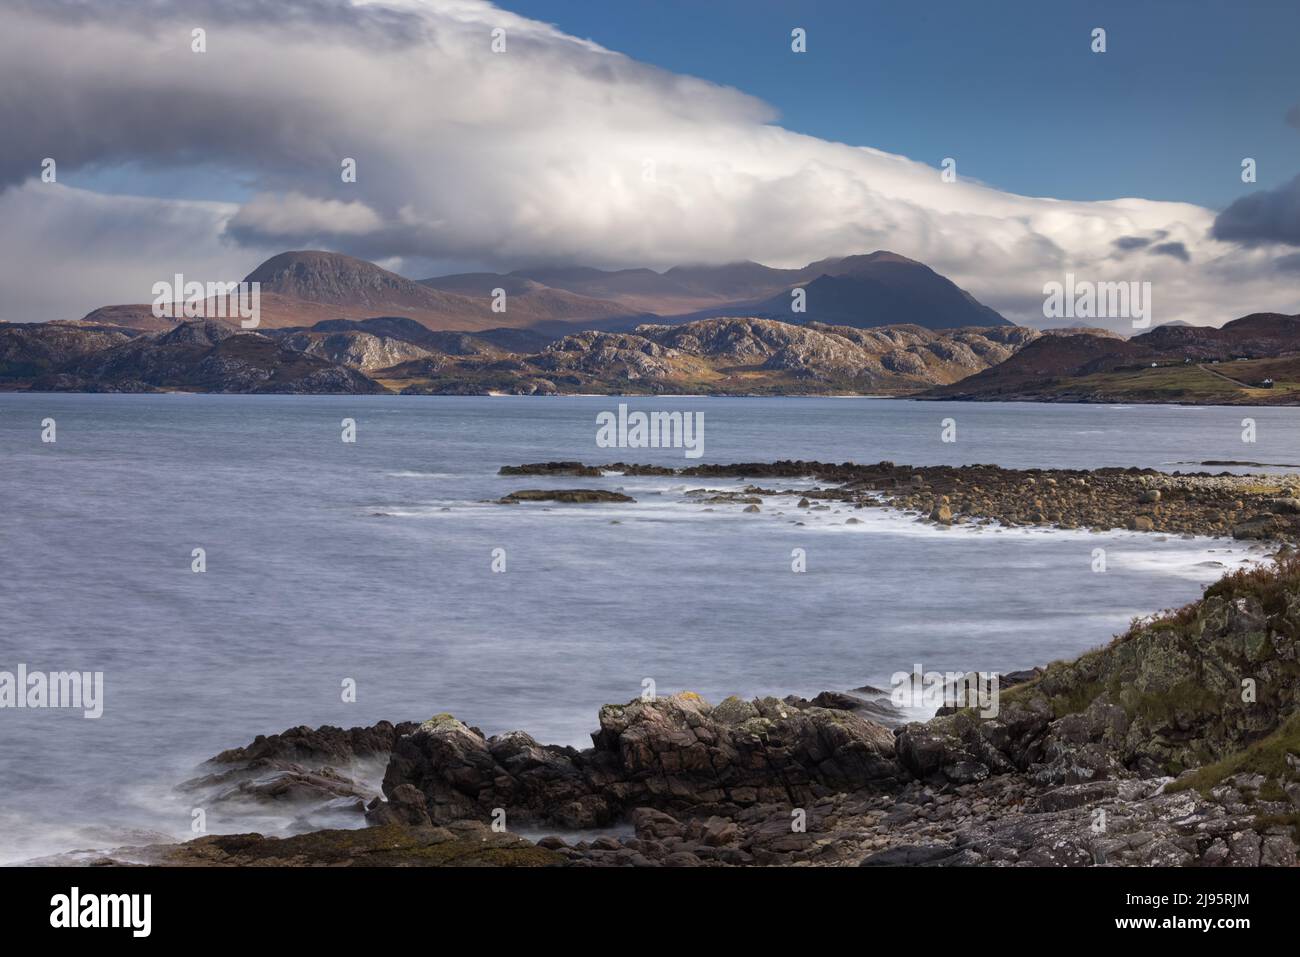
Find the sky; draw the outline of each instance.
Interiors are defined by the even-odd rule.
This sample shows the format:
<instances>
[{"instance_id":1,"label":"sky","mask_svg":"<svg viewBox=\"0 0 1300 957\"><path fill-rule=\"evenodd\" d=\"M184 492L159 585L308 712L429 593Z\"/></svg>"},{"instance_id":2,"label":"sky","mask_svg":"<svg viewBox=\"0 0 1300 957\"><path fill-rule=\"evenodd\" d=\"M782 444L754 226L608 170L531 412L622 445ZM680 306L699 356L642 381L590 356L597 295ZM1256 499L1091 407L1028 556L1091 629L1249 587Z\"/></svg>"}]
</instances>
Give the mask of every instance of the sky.
<instances>
[{"instance_id":1,"label":"sky","mask_svg":"<svg viewBox=\"0 0 1300 957\"><path fill-rule=\"evenodd\" d=\"M1080 280L1152 282L1154 319L1216 324L1252 311L1300 312L1300 57L1300 3L931 2L923 5L755 0L581 2L568 0L306 0L0 0L0 292L0 317L14 322L78 317L100 304L148 301L152 283L178 272L203 280L239 278L282 249L326 248L367 258L414 278L452 271L576 263L609 268L752 259L780 267L884 248L924 261L1015 321L1041 321L1044 284L1074 273ZM355 183L338 175L344 157L357 160ZM806 53L791 50L792 29L806 30ZM1243 158L1255 160L1257 182L1242 182ZM43 158L56 159L56 181L41 180ZM1106 29L1106 52L1093 52L1093 28ZM943 158L955 159L955 182L940 178ZM206 50L192 49L193 28L205 29Z\"/></svg>"},{"instance_id":2,"label":"sky","mask_svg":"<svg viewBox=\"0 0 1300 957\"><path fill-rule=\"evenodd\" d=\"M1219 0L1015 0L909 3L737 0L594 3L584 0L505 0L504 7L662 67L738 87L774 105L785 128L838 142L870 146L930 163L954 156L964 174L1024 195L1099 201L1130 196L1191 202L1217 209L1249 191L1238 175L1243 155L1258 159L1258 185L1279 185L1300 172L1300 133L1283 119L1300 98L1300 4L1292 0L1234 3ZM809 31L808 55L790 57L785 39L794 25ZM1092 54L1090 32L1099 25L1107 30L1107 53Z\"/></svg>"}]
</instances>

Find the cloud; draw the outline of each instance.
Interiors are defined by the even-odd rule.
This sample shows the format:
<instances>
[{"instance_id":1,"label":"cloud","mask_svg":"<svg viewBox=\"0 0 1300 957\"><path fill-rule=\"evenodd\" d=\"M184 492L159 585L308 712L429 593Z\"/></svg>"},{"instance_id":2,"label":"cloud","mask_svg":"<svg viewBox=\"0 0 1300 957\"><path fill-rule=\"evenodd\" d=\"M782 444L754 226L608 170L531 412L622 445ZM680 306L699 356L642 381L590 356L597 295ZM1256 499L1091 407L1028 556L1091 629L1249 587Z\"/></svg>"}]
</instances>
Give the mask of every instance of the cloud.
<instances>
[{"instance_id":1,"label":"cloud","mask_svg":"<svg viewBox=\"0 0 1300 957\"><path fill-rule=\"evenodd\" d=\"M1277 258L1273 262L1273 266L1278 270L1283 272L1300 274L1300 253L1292 253Z\"/></svg>"},{"instance_id":2,"label":"cloud","mask_svg":"<svg viewBox=\"0 0 1300 957\"><path fill-rule=\"evenodd\" d=\"M240 241L260 239L269 242L289 240L299 242L308 237L327 237L363 236L383 229L383 221L377 213L362 202L318 199L293 192L282 195L259 194L243 205L227 226L229 234Z\"/></svg>"},{"instance_id":3,"label":"cloud","mask_svg":"<svg viewBox=\"0 0 1300 957\"><path fill-rule=\"evenodd\" d=\"M1219 239L1252 245L1262 243L1283 243L1300 246L1300 175L1274 190L1258 191L1235 201L1217 216L1212 234Z\"/></svg>"},{"instance_id":4,"label":"cloud","mask_svg":"<svg viewBox=\"0 0 1300 957\"><path fill-rule=\"evenodd\" d=\"M1156 255L1165 255L1179 260L1185 263L1190 261L1190 255L1184 243L1180 242L1171 242L1167 243L1162 243L1151 247L1150 253Z\"/></svg>"},{"instance_id":5,"label":"cloud","mask_svg":"<svg viewBox=\"0 0 1300 957\"><path fill-rule=\"evenodd\" d=\"M1134 236L1123 236L1113 240L1113 245L1118 249L1125 252L1146 247L1150 245L1152 240L1144 237Z\"/></svg>"},{"instance_id":6,"label":"cloud","mask_svg":"<svg viewBox=\"0 0 1300 957\"><path fill-rule=\"evenodd\" d=\"M542 263L667 267L680 263L749 259L785 266L884 247L926 262L1014 320L1041 320L1042 286L1069 271L1091 281L1152 281L1161 321L1221 322L1251 310L1295 306L1269 256L1210 236L1215 214L1196 205L1129 199L1081 202L1017 196L965 180L945 184L932 166L874 149L826 141L780 128L773 108L741 91L656 68L477 0L260 0L130 3L125 0L10 2L0 43L0 189L0 250L22 245L23 222L4 215L19 184L38 174L41 157L57 157L61 181L74 186L87 171L120 165L234 170L250 198L163 245L138 239L139 218L111 224L108 206L86 200L86 218L115 236L109 260L149 259L144 268L167 275L192 243L217 268L247 270L252 252L318 246L387 262L504 270ZM74 272L86 251L74 236L49 236L49 271ZM1128 237L1155 237L1166 245L1161 256L1117 257ZM20 279L0 264L0 305L10 300ZM206 29L208 53L190 52L191 29ZM340 164L355 159L357 182L341 182ZM505 29L506 51L493 53L491 30ZM87 308L110 298L86 287ZM39 299L18 294L35 312Z\"/></svg>"},{"instance_id":7,"label":"cloud","mask_svg":"<svg viewBox=\"0 0 1300 957\"><path fill-rule=\"evenodd\" d=\"M223 236L224 225L238 208L230 204L102 195L61 185L32 182L0 194L0 299L0 318L13 322L55 319L78 319L99 305L151 302L153 282L170 278L177 272L201 281L239 279L275 250L239 248Z\"/></svg>"}]
</instances>

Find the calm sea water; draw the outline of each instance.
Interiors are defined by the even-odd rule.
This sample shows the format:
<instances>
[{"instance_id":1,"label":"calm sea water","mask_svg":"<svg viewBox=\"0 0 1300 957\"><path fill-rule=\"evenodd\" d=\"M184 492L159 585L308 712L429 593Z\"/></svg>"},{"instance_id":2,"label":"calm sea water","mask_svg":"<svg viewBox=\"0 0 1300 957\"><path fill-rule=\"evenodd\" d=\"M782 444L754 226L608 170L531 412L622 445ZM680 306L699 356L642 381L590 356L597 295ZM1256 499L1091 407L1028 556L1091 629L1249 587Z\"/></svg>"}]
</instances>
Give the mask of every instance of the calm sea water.
<instances>
[{"instance_id":1,"label":"calm sea water","mask_svg":"<svg viewBox=\"0 0 1300 957\"><path fill-rule=\"evenodd\" d=\"M1259 554L1228 542L1133 534L933 528L886 510L810 513L775 502L755 516L729 504L707 512L682 494L701 482L613 477L597 480L498 477L500 465L554 459L689 464L680 451L597 449L595 415L618 404L607 398L296 397L0 395L0 669L104 671L106 712L96 721L71 711L0 710L0 861L161 836L189 837L190 808L170 788L216 751L292 726L418 719L447 710L490 733L523 727L542 741L585 745L601 703L633 699L649 677L661 693L690 688L715 701L729 694L806 694L887 682L898 670L1008 670L1077 654L1123 629L1131 617L1187 602L1228 567ZM1272 409L937 404L867 399L671 399L626 399L632 408L704 411L706 462L791 458L1022 466L1158 466L1212 458L1300 464L1300 410ZM634 506L487 505L508 491L548 485L620 488L638 499ZM248 830L249 821L213 810L210 831ZM940 442L941 419L956 418L958 442ZM794 548L807 551L807 574L790 572ZM345 416L357 422L356 444L339 441ZM1256 419L1257 443L1243 444L1241 419ZM57 422L57 443L41 443L41 420ZM1107 574L1090 571L1097 546L1108 551ZM206 549L207 572L190 571L195 547ZM492 573L492 552L505 549L506 573ZM342 701L343 680L356 681L357 702ZM303 825L287 819L256 822L264 830Z\"/></svg>"}]
</instances>

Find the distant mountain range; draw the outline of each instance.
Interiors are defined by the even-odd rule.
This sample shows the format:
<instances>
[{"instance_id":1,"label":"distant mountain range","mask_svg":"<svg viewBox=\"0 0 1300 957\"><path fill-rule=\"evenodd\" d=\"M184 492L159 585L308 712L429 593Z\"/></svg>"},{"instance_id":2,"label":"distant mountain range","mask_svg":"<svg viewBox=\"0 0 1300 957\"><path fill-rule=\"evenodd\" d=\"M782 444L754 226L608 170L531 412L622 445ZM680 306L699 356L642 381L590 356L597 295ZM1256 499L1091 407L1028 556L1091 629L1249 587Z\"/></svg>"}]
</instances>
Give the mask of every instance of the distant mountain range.
<instances>
[{"instance_id":1,"label":"distant mountain range","mask_svg":"<svg viewBox=\"0 0 1300 957\"><path fill-rule=\"evenodd\" d=\"M910 393L936 383L952 382L1006 359L1041 333L1012 325L937 331L909 325L864 329L811 323L804 327L769 319L731 317L641 326L629 334L586 329L553 341L529 330L494 330L481 334L434 331L406 317L379 317L363 320L328 320L309 327L243 331L214 319L184 322L162 333L78 323L0 325L0 388L42 391L92 391L333 392L355 394L382 392L457 394L661 393L758 394Z\"/></svg>"},{"instance_id":2,"label":"distant mountain range","mask_svg":"<svg viewBox=\"0 0 1300 957\"><path fill-rule=\"evenodd\" d=\"M260 328L308 327L330 319L359 320L382 316L407 317L434 331L478 332L498 328L532 328L555 337L577 328L628 331L648 321L677 322L722 315L773 318L798 324L817 321L862 328L908 323L932 329L1011 324L924 264L884 251L816 262L800 269L778 269L751 262L717 266L677 267L662 273L647 269L604 270L580 268L522 270L507 274L469 273L413 281L364 260L329 252L301 251L278 254L254 269L244 280L261 284ZM152 331L170 329L175 320L156 318L150 304L104 306L85 316L82 322ZM803 289L804 311L793 310L794 289Z\"/></svg>"},{"instance_id":3,"label":"distant mountain range","mask_svg":"<svg viewBox=\"0 0 1300 957\"><path fill-rule=\"evenodd\" d=\"M1242 402L1300 404L1300 317L1257 313L1216 328L1171 323L1130 339L1092 328L1034 330L1014 325L921 263L884 251L779 269L748 262L667 270L565 268L460 274L415 282L362 260L327 252L287 252L268 259L247 277L261 284L261 324L243 331L237 321L156 319L149 304L104 307L75 322L0 325L0 390L111 391L517 393L883 394L978 400ZM792 290L803 290L807 312L791 311ZM506 311L493 311L494 290L504 291Z\"/></svg>"}]
</instances>

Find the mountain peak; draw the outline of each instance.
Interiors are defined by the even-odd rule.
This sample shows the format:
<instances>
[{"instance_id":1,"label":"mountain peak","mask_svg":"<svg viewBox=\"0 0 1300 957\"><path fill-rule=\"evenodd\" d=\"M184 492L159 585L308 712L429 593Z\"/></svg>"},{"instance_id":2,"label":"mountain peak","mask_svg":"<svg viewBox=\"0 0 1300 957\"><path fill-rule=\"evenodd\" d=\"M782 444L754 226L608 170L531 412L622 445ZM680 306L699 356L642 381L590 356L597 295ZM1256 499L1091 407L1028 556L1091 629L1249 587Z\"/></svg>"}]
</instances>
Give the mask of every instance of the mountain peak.
<instances>
[{"instance_id":1,"label":"mountain peak","mask_svg":"<svg viewBox=\"0 0 1300 957\"><path fill-rule=\"evenodd\" d=\"M265 261L246 276L244 281L260 283L263 290L312 301L331 302L350 297L349 293L357 288L382 289L409 291L406 287L419 287L415 283L365 260L337 253L318 250L282 252Z\"/></svg>"}]
</instances>

